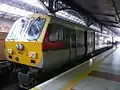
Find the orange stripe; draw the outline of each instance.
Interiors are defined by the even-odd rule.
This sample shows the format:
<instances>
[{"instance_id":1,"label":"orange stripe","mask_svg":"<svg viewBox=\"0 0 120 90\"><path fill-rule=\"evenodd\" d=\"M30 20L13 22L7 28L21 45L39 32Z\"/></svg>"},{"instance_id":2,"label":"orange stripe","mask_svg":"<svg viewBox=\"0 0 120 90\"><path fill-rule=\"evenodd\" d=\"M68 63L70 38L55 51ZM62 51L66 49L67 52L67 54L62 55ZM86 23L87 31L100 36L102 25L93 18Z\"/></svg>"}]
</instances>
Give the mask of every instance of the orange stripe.
<instances>
[{"instance_id":1,"label":"orange stripe","mask_svg":"<svg viewBox=\"0 0 120 90\"><path fill-rule=\"evenodd\" d=\"M77 83L84 78L88 76L88 74L92 72L93 68L97 68L101 63L103 60L101 60L95 64L85 73L81 75L82 74L79 74L66 85L62 87L64 88L59 89L62 90L71 90L76 84Z\"/></svg>"}]
</instances>

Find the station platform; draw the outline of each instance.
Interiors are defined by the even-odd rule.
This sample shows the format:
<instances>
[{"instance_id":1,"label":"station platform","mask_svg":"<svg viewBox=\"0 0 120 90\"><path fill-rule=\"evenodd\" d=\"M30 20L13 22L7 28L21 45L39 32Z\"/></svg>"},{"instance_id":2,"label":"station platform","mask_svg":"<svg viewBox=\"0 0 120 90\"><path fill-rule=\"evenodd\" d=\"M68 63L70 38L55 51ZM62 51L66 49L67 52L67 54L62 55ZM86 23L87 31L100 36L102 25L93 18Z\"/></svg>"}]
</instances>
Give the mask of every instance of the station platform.
<instances>
[{"instance_id":1,"label":"station platform","mask_svg":"<svg viewBox=\"0 0 120 90\"><path fill-rule=\"evenodd\" d=\"M120 47L119 45L116 49L115 47L93 58L88 61L85 62L65 72L60 75L53 78L39 85L32 88L31 90L120 90Z\"/></svg>"}]
</instances>

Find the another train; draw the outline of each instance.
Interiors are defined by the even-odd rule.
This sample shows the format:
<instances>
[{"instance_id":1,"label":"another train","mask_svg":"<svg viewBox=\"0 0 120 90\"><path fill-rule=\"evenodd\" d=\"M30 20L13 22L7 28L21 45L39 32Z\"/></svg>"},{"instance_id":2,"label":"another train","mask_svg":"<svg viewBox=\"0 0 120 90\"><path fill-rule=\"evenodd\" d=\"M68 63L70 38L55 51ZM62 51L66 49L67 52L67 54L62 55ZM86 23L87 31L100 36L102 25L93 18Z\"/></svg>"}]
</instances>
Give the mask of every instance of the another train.
<instances>
[{"instance_id":1,"label":"another train","mask_svg":"<svg viewBox=\"0 0 120 90\"><path fill-rule=\"evenodd\" d=\"M4 43L5 45L5 39L8 33L6 32L0 32L0 50L3 52L0 52L0 60L6 60L6 56L4 52L5 50Z\"/></svg>"},{"instance_id":2,"label":"another train","mask_svg":"<svg viewBox=\"0 0 120 90\"><path fill-rule=\"evenodd\" d=\"M112 46L112 37L110 37L107 35L90 28L86 27L86 26L75 23L68 21L49 15L37 14L32 14L34 15L29 15L31 16L21 18L15 22L10 31L5 41L5 46L7 59L13 62L26 65L32 71L34 67L34 69L46 71L51 70L58 68L59 68L66 63L72 60L74 60L74 58L78 57L78 58L90 53L94 52L94 51L104 47ZM24 78L25 74L21 73L20 72L18 76L20 80L21 79ZM28 74L29 70L27 73Z\"/></svg>"}]
</instances>

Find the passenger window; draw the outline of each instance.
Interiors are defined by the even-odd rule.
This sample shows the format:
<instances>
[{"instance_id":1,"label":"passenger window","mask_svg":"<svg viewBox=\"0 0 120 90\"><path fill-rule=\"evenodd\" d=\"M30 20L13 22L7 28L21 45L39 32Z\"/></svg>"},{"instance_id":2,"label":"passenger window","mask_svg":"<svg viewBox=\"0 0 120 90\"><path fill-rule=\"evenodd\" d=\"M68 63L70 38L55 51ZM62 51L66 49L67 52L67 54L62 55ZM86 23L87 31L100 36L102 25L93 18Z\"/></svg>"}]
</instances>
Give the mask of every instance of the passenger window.
<instances>
[{"instance_id":1,"label":"passenger window","mask_svg":"<svg viewBox=\"0 0 120 90\"><path fill-rule=\"evenodd\" d=\"M49 31L49 40L52 41L62 41L63 39L63 26L56 24L53 23L50 30Z\"/></svg>"}]
</instances>

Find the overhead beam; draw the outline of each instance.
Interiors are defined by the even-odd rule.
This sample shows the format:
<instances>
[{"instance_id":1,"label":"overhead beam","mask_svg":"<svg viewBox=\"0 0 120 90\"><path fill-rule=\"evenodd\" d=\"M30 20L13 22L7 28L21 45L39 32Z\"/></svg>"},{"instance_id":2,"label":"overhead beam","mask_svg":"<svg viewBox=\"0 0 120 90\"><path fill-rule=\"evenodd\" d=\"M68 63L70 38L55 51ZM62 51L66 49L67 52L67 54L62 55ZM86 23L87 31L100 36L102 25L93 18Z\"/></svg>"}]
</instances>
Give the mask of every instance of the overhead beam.
<instances>
[{"instance_id":1,"label":"overhead beam","mask_svg":"<svg viewBox=\"0 0 120 90\"><path fill-rule=\"evenodd\" d=\"M104 16L115 17L115 14L110 14L100 13L96 13L90 12L91 14L100 16Z\"/></svg>"},{"instance_id":2,"label":"overhead beam","mask_svg":"<svg viewBox=\"0 0 120 90\"><path fill-rule=\"evenodd\" d=\"M100 20L99 18L99 21L109 23L118 24L118 22L107 20Z\"/></svg>"},{"instance_id":3,"label":"overhead beam","mask_svg":"<svg viewBox=\"0 0 120 90\"><path fill-rule=\"evenodd\" d=\"M65 5L61 0L38 0L41 1L43 3L50 12L50 13L54 14L59 11L67 9L70 9L70 5L69 7L66 3ZM46 3L47 3L47 4L46 5Z\"/></svg>"},{"instance_id":4,"label":"overhead beam","mask_svg":"<svg viewBox=\"0 0 120 90\"><path fill-rule=\"evenodd\" d=\"M119 13L116 7L114 0L111 0L112 3L115 11L116 13L116 20L117 22L117 18L120 23L120 18Z\"/></svg>"},{"instance_id":5,"label":"overhead beam","mask_svg":"<svg viewBox=\"0 0 120 90\"><path fill-rule=\"evenodd\" d=\"M107 28L113 32L115 34L119 36L120 36L120 31L119 31L114 28L109 27L105 26Z\"/></svg>"},{"instance_id":6,"label":"overhead beam","mask_svg":"<svg viewBox=\"0 0 120 90\"><path fill-rule=\"evenodd\" d=\"M120 26L118 26L111 24L112 25L103 23L103 25L113 27L120 28Z\"/></svg>"}]
</instances>

